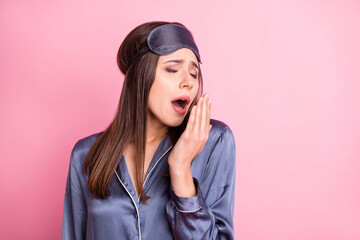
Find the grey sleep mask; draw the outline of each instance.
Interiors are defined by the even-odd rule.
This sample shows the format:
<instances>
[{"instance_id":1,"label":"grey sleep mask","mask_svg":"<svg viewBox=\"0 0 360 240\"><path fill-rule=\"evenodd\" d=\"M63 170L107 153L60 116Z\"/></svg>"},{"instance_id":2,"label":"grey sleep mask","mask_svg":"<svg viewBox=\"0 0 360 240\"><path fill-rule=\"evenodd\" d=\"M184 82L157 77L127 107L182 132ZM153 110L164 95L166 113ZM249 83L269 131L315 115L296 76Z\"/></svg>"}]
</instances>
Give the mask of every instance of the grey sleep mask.
<instances>
[{"instance_id":1,"label":"grey sleep mask","mask_svg":"<svg viewBox=\"0 0 360 240\"><path fill-rule=\"evenodd\" d=\"M155 28L148 34L147 39L147 47L145 46L138 51L132 59L129 64L129 66L149 50L158 55L167 55L178 50L182 48L187 48L193 51L197 58L201 64L201 60L199 51L191 34L189 30L181 25L175 24L165 24Z\"/></svg>"}]
</instances>

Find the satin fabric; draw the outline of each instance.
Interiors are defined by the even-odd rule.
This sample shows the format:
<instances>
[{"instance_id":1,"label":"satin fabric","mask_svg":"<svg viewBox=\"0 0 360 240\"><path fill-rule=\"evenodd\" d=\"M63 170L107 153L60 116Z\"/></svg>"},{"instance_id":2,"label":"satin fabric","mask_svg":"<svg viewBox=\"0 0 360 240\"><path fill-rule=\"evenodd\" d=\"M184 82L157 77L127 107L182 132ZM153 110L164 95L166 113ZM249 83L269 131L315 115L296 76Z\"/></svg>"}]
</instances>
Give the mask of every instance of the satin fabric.
<instances>
[{"instance_id":1,"label":"satin fabric","mask_svg":"<svg viewBox=\"0 0 360 240\"><path fill-rule=\"evenodd\" d=\"M186 28L180 25L176 24L165 24L155 28L148 34L147 39L147 45L144 45L133 57L129 62L129 66L139 59L141 57L148 52L149 49L154 53L158 55L167 55L176 51L182 48L187 48L193 51L197 58L200 63L202 63L201 60L199 50L192 36L190 31Z\"/></svg>"},{"instance_id":2,"label":"satin fabric","mask_svg":"<svg viewBox=\"0 0 360 240\"><path fill-rule=\"evenodd\" d=\"M143 187L145 192L150 198L146 204L138 199L123 154L110 183L109 190L110 196L106 199L97 199L92 196L87 186L88 176L81 170L88 151L102 132L80 139L74 146L71 155L65 193L63 216L62 236L63 240L87 239L91 240L100 239L110 240L117 239L234 239L234 225L233 227L236 158L235 143L232 131L225 123L211 118L212 127L207 141L201 153L194 158L191 167L194 183L198 194L193 197L178 197L171 186L170 177L165 174L169 172L167 159L173 146L168 135L164 136L157 148L146 174L146 179Z\"/></svg>"},{"instance_id":3,"label":"satin fabric","mask_svg":"<svg viewBox=\"0 0 360 240\"><path fill-rule=\"evenodd\" d=\"M150 50L159 55L167 55L179 49L184 48L188 48L192 50L197 57L198 60L201 64L201 60L198 48L194 41L193 37L188 29L180 25L176 24L165 24L155 28L148 34L147 39L147 43Z\"/></svg>"}]
</instances>

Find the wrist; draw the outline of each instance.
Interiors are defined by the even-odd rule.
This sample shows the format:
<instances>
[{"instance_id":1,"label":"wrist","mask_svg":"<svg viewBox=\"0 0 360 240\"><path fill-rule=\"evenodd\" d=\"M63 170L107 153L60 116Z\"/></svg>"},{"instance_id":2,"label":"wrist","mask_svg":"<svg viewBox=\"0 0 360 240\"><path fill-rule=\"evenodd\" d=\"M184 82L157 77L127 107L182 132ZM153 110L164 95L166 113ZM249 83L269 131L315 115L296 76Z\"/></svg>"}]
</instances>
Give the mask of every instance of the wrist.
<instances>
[{"instance_id":1,"label":"wrist","mask_svg":"<svg viewBox=\"0 0 360 240\"><path fill-rule=\"evenodd\" d=\"M171 184L177 196L182 197L192 197L196 195L196 191L192 175L191 170L190 168L186 169L171 169L170 167L169 171L171 180Z\"/></svg>"},{"instance_id":2,"label":"wrist","mask_svg":"<svg viewBox=\"0 0 360 240\"><path fill-rule=\"evenodd\" d=\"M178 176L180 177L184 177L190 174L191 176L191 167L189 166L180 165L176 164L169 164L169 171L170 175Z\"/></svg>"},{"instance_id":3,"label":"wrist","mask_svg":"<svg viewBox=\"0 0 360 240\"><path fill-rule=\"evenodd\" d=\"M170 155L168 159L169 170L174 172L178 172L179 174L184 173L190 171L191 165L191 161L188 161L184 159L176 158L172 157L170 153Z\"/></svg>"}]
</instances>

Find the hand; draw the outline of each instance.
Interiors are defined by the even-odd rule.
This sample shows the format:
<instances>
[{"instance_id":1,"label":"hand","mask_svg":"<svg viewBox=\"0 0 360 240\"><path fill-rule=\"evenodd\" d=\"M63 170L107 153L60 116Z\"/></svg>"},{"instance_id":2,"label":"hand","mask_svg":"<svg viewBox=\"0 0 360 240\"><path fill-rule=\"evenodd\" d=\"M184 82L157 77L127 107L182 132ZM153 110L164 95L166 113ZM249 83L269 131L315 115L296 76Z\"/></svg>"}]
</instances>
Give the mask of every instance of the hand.
<instances>
[{"instance_id":1,"label":"hand","mask_svg":"<svg viewBox=\"0 0 360 240\"><path fill-rule=\"evenodd\" d=\"M168 158L168 161L171 172L184 173L182 172L190 171L190 167L193 159L201 152L208 138L210 130L212 126L210 123L210 118L211 100L206 92L199 100L197 105L192 108L186 128L182 134L173 148Z\"/></svg>"}]
</instances>

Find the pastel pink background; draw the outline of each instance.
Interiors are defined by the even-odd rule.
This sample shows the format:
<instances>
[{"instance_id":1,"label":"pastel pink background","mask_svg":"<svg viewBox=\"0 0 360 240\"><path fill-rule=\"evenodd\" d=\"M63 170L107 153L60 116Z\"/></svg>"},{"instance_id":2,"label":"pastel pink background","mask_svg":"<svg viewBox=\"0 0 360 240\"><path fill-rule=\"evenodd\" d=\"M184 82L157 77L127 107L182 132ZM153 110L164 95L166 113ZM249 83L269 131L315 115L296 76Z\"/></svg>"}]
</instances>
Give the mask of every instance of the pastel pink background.
<instances>
[{"instance_id":1,"label":"pastel pink background","mask_svg":"<svg viewBox=\"0 0 360 240\"><path fill-rule=\"evenodd\" d=\"M205 90L212 99L212 117L228 124L235 134L237 158L235 225L236 239L253 240L360 239L360 21L360 3L356 1L268 1L264 0L232 1L177 1L156 0L143 2L117 1L12 1L0 2L0 194L0 239L60 239L65 185L71 150L78 139L105 129L114 116L124 78L117 68L115 58L118 47L128 32L141 23L154 20L178 21L184 23L193 33L202 55Z\"/></svg>"}]
</instances>

